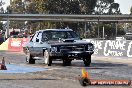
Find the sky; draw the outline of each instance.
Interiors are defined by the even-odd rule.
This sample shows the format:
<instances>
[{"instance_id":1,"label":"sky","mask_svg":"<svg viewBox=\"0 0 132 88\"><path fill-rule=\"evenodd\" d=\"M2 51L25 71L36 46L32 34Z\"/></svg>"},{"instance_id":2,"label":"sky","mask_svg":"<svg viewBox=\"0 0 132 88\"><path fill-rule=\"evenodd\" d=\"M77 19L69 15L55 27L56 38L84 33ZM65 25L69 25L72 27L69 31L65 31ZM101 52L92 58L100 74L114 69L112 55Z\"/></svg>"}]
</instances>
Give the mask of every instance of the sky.
<instances>
[{"instance_id":1,"label":"sky","mask_svg":"<svg viewBox=\"0 0 132 88\"><path fill-rule=\"evenodd\" d=\"M132 0L113 0L117 3L119 3L120 7L121 13L126 14L130 14L130 9L132 6Z\"/></svg>"},{"instance_id":2,"label":"sky","mask_svg":"<svg viewBox=\"0 0 132 88\"><path fill-rule=\"evenodd\" d=\"M126 14L130 14L130 9L132 5L132 0L115 0L116 3L119 3L120 7L121 13ZM6 9L6 6L10 4L10 0L1 0L7 4L4 5L4 9Z\"/></svg>"}]
</instances>

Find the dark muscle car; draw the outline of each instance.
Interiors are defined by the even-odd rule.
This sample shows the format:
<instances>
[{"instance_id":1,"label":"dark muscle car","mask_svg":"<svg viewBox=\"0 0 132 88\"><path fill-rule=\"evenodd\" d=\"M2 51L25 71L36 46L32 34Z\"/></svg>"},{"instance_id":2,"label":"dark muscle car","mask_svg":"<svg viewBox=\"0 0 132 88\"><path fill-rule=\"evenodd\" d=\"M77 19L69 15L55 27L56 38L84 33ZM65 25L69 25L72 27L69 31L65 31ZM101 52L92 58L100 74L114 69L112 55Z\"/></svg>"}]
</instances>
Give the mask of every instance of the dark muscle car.
<instances>
[{"instance_id":1,"label":"dark muscle car","mask_svg":"<svg viewBox=\"0 0 132 88\"><path fill-rule=\"evenodd\" d=\"M94 48L93 44L84 40L81 40L79 37L73 30L69 29L44 29L46 30L42 30L36 31L36 32L32 37L30 41L29 41L24 45L23 50L26 55L26 61L31 64L35 64L35 60L36 60L41 58L44 62L46 64L49 66L51 66L53 60L61 60L63 61L63 65L68 66L66 65L71 65L71 61L75 59L78 60L83 60L85 65L85 66L89 66L91 62L91 56L94 52Z\"/></svg>"}]
</instances>

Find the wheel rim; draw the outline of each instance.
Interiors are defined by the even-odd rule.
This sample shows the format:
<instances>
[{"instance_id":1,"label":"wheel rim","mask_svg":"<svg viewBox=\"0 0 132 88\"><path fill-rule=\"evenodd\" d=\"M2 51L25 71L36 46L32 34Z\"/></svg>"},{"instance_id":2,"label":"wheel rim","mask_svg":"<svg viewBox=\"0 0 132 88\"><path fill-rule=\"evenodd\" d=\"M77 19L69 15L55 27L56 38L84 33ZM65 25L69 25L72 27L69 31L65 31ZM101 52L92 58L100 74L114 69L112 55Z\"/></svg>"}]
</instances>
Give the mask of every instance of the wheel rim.
<instances>
[{"instance_id":1,"label":"wheel rim","mask_svg":"<svg viewBox=\"0 0 132 88\"><path fill-rule=\"evenodd\" d=\"M30 53L28 52L26 56L26 62L29 62L30 57Z\"/></svg>"},{"instance_id":2,"label":"wheel rim","mask_svg":"<svg viewBox=\"0 0 132 88\"><path fill-rule=\"evenodd\" d=\"M26 58L26 62L29 62L28 55Z\"/></svg>"},{"instance_id":3,"label":"wheel rim","mask_svg":"<svg viewBox=\"0 0 132 88\"><path fill-rule=\"evenodd\" d=\"M44 55L44 60L45 64L49 64L49 54L47 50L45 50Z\"/></svg>"}]
</instances>

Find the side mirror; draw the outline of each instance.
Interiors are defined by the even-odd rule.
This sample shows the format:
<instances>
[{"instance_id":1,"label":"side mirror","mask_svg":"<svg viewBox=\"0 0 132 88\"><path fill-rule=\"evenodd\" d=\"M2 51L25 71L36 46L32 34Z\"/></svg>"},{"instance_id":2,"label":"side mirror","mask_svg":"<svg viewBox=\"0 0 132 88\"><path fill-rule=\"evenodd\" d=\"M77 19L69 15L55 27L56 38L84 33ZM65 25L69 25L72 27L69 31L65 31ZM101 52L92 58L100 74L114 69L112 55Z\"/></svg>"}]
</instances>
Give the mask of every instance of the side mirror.
<instances>
[{"instance_id":1,"label":"side mirror","mask_svg":"<svg viewBox=\"0 0 132 88\"><path fill-rule=\"evenodd\" d=\"M36 38L36 42L39 42L39 39Z\"/></svg>"}]
</instances>

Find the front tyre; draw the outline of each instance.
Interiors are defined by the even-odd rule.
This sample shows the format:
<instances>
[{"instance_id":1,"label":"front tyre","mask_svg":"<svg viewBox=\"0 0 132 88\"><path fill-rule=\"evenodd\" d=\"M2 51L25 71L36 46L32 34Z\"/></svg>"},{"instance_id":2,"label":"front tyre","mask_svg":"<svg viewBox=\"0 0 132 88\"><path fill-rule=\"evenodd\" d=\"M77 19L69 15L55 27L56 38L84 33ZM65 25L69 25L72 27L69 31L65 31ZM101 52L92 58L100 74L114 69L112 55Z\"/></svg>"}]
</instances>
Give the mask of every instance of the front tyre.
<instances>
[{"instance_id":1,"label":"front tyre","mask_svg":"<svg viewBox=\"0 0 132 88\"><path fill-rule=\"evenodd\" d=\"M50 56L48 51L46 50L45 49L44 56L44 63L48 65L49 66L51 66L52 62L52 60Z\"/></svg>"},{"instance_id":2,"label":"front tyre","mask_svg":"<svg viewBox=\"0 0 132 88\"><path fill-rule=\"evenodd\" d=\"M90 66L91 62L91 55L87 56L89 57L83 57L83 59L85 66Z\"/></svg>"}]
</instances>

